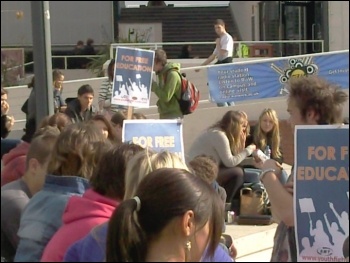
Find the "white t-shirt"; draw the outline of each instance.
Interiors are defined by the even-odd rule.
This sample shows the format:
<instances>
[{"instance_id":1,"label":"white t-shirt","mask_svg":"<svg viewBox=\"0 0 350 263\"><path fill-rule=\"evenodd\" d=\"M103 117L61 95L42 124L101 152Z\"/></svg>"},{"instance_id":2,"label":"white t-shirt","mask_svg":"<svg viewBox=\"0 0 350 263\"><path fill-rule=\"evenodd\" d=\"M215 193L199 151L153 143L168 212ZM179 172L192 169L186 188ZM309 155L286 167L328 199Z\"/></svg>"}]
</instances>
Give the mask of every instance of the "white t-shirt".
<instances>
[{"instance_id":1,"label":"white t-shirt","mask_svg":"<svg viewBox=\"0 0 350 263\"><path fill-rule=\"evenodd\" d=\"M224 33L220 38L220 43L221 49L226 51L224 55L225 56L221 56L219 51L216 47L213 53L214 54L216 55L218 60L220 61L225 59L228 57L232 57L233 55L234 43L233 39L231 35L227 33Z\"/></svg>"}]
</instances>

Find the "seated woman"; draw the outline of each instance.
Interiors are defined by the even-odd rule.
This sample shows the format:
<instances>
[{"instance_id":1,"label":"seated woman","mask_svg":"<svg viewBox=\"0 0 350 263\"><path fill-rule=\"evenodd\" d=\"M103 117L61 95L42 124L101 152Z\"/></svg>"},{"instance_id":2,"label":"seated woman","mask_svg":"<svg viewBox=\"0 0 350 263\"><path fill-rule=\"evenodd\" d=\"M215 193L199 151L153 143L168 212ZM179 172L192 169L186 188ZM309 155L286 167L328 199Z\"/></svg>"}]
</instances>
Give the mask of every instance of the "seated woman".
<instances>
[{"instance_id":1,"label":"seated woman","mask_svg":"<svg viewBox=\"0 0 350 263\"><path fill-rule=\"evenodd\" d=\"M280 146L280 140L281 142L279 127L279 122L277 114L275 110L268 108L264 109L260 115L259 120L256 126L252 126L250 130L250 135L247 139L246 144L254 143L257 147L259 149L263 152L265 152L267 146L269 146L271 150L271 159L278 161L281 165L283 162L283 157L282 152Z\"/></svg>"},{"instance_id":2,"label":"seated woman","mask_svg":"<svg viewBox=\"0 0 350 263\"><path fill-rule=\"evenodd\" d=\"M106 262L199 262L204 255L213 256L219 243L222 227L223 208L220 199L211 186L198 177L183 169L167 168L161 168L150 173L139 183L135 196L131 199L126 199L114 213L109 223L106 252Z\"/></svg>"},{"instance_id":3,"label":"seated woman","mask_svg":"<svg viewBox=\"0 0 350 263\"><path fill-rule=\"evenodd\" d=\"M281 142L279 126L279 122L277 114L275 110L268 108L264 109L260 115L259 120L256 126L251 127L250 134L246 142L246 145L252 143L256 145L258 150L259 148L264 154L268 145L271 151L271 155L270 158L275 160L281 164L283 163L283 157L281 149ZM287 181L288 174L283 172L280 178L283 184ZM256 161L259 162L259 157L255 156ZM257 163L256 166L260 166Z\"/></svg>"},{"instance_id":4,"label":"seated woman","mask_svg":"<svg viewBox=\"0 0 350 263\"><path fill-rule=\"evenodd\" d=\"M244 173L243 168L239 166L245 164L246 157L251 155L257 147L254 144L244 147L247 133L249 129L247 125L247 115L241 111L234 111L230 110L222 118L222 119L205 131L195 139L189 151L189 162L199 155L204 155L211 156L218 162L220 166L217 180L220 185L225 188L227 195L227 202L230 202L237 197L244 182ZM237 209L233 210L238 213Z\"/></svg>"}]
</instances>

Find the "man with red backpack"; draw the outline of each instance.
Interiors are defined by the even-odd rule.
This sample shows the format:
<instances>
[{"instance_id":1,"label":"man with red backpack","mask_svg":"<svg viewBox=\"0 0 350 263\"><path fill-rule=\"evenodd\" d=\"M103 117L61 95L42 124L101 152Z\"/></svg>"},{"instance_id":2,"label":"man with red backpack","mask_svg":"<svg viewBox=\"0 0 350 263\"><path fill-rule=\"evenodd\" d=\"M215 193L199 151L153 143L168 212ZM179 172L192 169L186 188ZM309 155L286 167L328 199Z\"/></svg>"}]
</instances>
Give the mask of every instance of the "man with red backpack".
<instances>
[{"instance_id":1,"label":"man with red backpack","mask_svg":"<svg viewBox=\"0 0 350 263\"><path fill-rule=\"evenodd\" d=\"M198 105L199 99L199 92L195 86L180 73L180 63L167 62L167 57L165 51L161 49L157 49L155 52L154 64L153 69L157 76L157 81L152 82L152 91L156 94L159 99L157 102L158 110L161 119L170 119L183 118L183 115L192 113Z\"/></svg>"}]
</instances>

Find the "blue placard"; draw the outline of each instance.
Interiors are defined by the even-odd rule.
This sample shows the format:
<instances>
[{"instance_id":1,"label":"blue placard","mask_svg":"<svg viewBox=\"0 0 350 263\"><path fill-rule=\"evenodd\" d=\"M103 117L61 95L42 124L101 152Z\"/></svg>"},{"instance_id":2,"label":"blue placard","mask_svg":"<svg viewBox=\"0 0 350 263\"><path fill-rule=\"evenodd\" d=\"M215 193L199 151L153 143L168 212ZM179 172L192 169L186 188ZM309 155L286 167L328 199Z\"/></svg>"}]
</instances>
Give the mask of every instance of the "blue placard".
<instances>
[{"instance_id":1,"label":"blue placard","mask_svg":"<svg viewBox=\"0 0 350 263\"><path fill-rule=\"evenodd\" d=\"M149 108L150 102L152 74L153 73L154 51L131 48L119 47L118 46L116 54L113 85L113 95L111 99L112 104L127 106L132 106L142 108Z\"/></svg>"},{"instance_id":2,"label":"blue placard","mask_svg":"<svg viewBox=\"0 0 350 263\"><path fill-rule=\"evenodd\" d=\"M346 239L349 235L349 152L349 125L339 126L318 125L316 126L297 126L295 134L296 142L295 158L294 191L294 200L295 226L298 256L298 262L345 262L343 251L343 246ZM350 248L347 245L347 254Z\"/></svg>"},{"instance_id":3,"label":"blue placard","mask_svg":"<svg viewBox=\"0 0 350 263\"><path fill-rule=\"evenodd\" d=\"M184 160L183 132L182 120L125 120L123 124L123 131L122 138L123 142L132 142L139 145L143 147L147 147L151 148L156 151L167 150L171 152L175 153Z\"/></svg>"},{"instance_id":4,"label":"blue placard","mask_svg":"<svg viewBox=\"0 0 350 263\"><path fill-rule=\"evenodd\" d=\"M284 87L289 78L302 76L317 75L339 85L345 89L349 88L349 50L341 51L290 57L266 59L257 61L239 62L231 64L214 65L208 68L208 80L210 96L212 100L218 103L259 99L284 96L288 94L288 90Z\"/></svg>"}]
</instances>

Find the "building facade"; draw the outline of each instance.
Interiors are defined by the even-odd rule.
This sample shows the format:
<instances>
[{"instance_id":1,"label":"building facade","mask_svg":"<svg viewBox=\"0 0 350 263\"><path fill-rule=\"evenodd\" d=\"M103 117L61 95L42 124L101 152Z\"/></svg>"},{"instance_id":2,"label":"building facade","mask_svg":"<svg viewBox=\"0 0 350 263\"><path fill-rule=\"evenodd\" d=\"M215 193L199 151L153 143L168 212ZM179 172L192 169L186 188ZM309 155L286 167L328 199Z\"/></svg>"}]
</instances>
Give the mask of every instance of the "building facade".
<instances>
[{"instance_id":1,"label":"building facade","mask_svg":"<svg viewBox=\"0 0 350 263\"><path fill-rule=\"evenodd\" d=\"M349 48L349 1L230 1L230 9L240 33L241 40L246 41L263 40L267 41L276 40L324 40L324 51L344 50ZM73 45L79 40L94 39L96 45L112 42L118 33L118 18L121 8L125 7L125 1L96 1L86 2L70 1L66 2L60 1L50 1L51 29L52 45ZM1 19L1 46L30 46L32 42L32 34L30 1L1 1L1 8L2 12ZM322 51L320 42L311 44L291 44L274 47L276 55L289 55L289 53L313 53ZM21 19L17 19L15 14L5 10L22 10L24 15ZM207 1L207 5L211 2Z\"/></svg>"},{"instance_id":2,"label":"building facade","mask_svg":"<svg viewBox=\"0 0 350 263\"><path fill-rule=\"evenodd\" d=\"M328 51L345 50L349 49L349 1L230 1L230 7L235 19L243 40L260 40L264 41L279 40L324 40L324 51ZM302 53L310 53L321 52L321 46L318 42L313 44L303 44L285 45L278 50L281 54L288 55L288 50L296 49L300 49Z\"/></svg>"}]
</instances>

